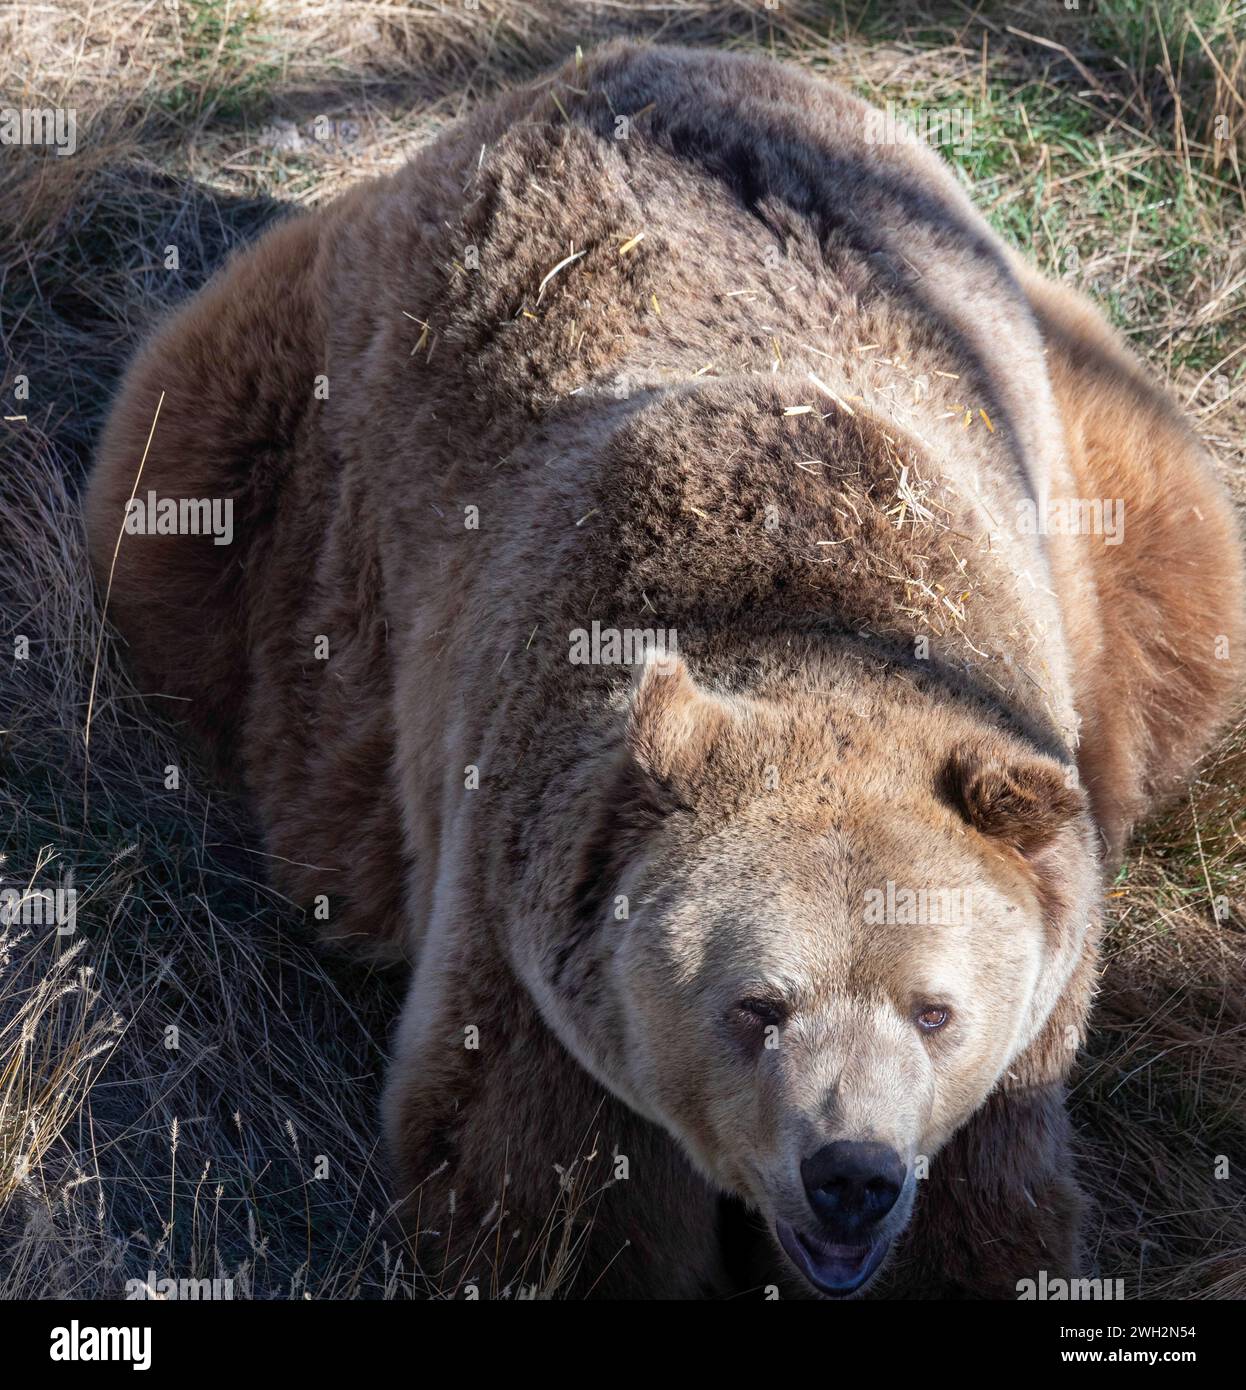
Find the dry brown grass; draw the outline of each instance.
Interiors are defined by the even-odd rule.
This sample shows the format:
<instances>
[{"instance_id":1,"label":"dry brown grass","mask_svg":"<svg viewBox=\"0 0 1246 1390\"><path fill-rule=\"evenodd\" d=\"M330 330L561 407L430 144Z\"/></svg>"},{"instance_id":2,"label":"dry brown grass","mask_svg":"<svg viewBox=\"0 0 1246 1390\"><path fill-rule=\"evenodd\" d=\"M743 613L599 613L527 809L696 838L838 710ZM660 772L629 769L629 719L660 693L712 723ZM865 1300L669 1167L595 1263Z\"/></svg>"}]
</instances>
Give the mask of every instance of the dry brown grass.
<instances>
[{"instance_id":1,"label":"dry brown grass","mask_svg":"<svg viewBox=\"0 0 1246 1390\"><path fill-rule=\"evenodd\" d=\"M385 1186L376 1161L376 1090L397 982L315 953L296 915L266 887L243 812L212 789L127 681L111 637L103 641L87 763L83 735L100 631L76 499L102 413L129 352L155 316L199 286L226 254L292 205L317 205L357 178L393 167L470 103L612 33L772 51L897 105L966 105L974 112L975 148L954 155L995 224L1049 269L1087 285L1177 391L1246 500L1246 191L1246 42L1238 0L1175 7L1130 0L1066 11L1058 4L893 4L744 0L479 0L478 6L376 0L104 1L92 5L15 3L0 14L0 85L6 104L75 107L80 150L71 158L0 148L0 293L5 411L0 497L8 554L0 578L5 640L28 635L30 658L10 661L0 691L4 887L73 884L80 893L74 934L10 926L0 938L0 1295L115 1295L128 1277L233 1277L238 1292L270 1297L400 1296L428 1291L389 1243ZM1206 762L1188 797L1143 837L1110 898L1111 937L1094 1030L1073 1101L1098 1210L1090 1230L1101 1271L1138 1293L1246 1297L1246 964L1243 955L1246 734L1240 723ZM584 1156L569 1190L552 1203L548 1268L532 1277L552 1293L577 1247L567 1209L590 1210L597 1194ZM166 765L182 767L181 790L164 789ZM180 270L164 268L167 245L179 248ZM29 400L13 398L18 375L30 379ZM315 117L338 123L317 140Z\"/></svg>"}]
</instances>

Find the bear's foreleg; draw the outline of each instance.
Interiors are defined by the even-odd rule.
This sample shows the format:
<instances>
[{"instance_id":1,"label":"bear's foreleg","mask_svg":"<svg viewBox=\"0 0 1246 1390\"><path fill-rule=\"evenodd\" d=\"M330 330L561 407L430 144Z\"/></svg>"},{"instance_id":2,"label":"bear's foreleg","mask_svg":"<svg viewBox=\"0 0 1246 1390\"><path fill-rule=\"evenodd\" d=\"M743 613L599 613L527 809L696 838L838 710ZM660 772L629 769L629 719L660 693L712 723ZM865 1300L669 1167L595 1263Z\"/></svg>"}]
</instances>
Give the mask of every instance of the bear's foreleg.
<instances>
[{"instance_id":1,"label":"bear's foreleg","mask_svg":"<svg viewBox=\"0 0 1246 1390\"><path fill-rule=\"evenodd\" d=\"M694 1172L671 1138L606 1091L576 1063L544 1023L521 984L478 934L443 951L438 943L454 935L434 931L404 1009L386 1088L385 1119L402 1225L422 1290L441 1297L701 1298L727 1291L719 1235L719 1195Z\"/></svg>"}]
</instances>

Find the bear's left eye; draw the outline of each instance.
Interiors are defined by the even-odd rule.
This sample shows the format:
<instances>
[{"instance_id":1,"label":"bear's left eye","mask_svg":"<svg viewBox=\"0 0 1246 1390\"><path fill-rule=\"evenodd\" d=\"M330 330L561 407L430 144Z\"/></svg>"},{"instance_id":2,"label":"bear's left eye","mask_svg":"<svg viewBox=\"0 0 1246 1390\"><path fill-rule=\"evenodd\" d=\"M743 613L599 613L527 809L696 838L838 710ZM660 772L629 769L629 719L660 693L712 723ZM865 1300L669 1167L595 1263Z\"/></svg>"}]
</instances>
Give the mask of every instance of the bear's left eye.
<instances>
[{"instance_id":1,"label":"bear's left eye","mask_svg":"<svg viewBox=\"0 0 1246 1390\"><path fill-rule=\"evenodd\" d=\"M948 1021L950 1015L947 1009L941 1006L928 1005L924 1007L917 1013L916 1022L923 1031L932 1032L941 1029Z\"/></svg>"}]
</instances>

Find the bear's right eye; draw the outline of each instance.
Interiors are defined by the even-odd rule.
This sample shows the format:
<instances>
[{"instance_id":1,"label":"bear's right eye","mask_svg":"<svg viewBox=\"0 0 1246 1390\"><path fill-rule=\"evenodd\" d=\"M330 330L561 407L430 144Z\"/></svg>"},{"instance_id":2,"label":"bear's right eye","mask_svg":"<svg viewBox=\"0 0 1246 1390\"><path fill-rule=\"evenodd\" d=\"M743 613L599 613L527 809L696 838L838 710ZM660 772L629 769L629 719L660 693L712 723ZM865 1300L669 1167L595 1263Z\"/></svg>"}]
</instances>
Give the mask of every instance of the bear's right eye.
<instances>
[{"instance_id":1,"label":"bear's right eye","mask_svg":"<svg viewBox=\"0 0 1246 1390\"><path fill-rule=\"evenodd\" d=\"M745 1016L746 1020L768 1026L779 1026L787 1020L789 1010L781 1000L754 996L741 999L736 1007L738 1012Z\"/></svg>"}]
</instances>

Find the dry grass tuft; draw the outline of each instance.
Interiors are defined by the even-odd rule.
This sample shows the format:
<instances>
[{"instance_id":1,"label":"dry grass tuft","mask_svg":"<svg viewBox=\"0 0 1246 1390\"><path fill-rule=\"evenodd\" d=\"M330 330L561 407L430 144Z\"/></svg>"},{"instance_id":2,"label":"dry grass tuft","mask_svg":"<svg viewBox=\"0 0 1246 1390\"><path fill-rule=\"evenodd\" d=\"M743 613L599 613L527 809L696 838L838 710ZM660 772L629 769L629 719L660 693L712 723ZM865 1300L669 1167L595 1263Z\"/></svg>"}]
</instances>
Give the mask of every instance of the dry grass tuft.
<instances>
[{"instance_id":1,"label":"dry grass tuft","mask_svg":"<svg viewBox=\"0 0 1246 1390\"><path fill-rule=\"evenodd\" d=\"M477 3L184 0L174 6L103 0L91 6L18 3L0 12L0 86L9 105L74 107L79 151L69 159L11 147L0 149L0 381L5 407L0 495L10 560L0 573L4 644L28 637L29 656L10 658L0 693L4 887L77 889L75 931L14 923L0 934L0 1296L116 1295L132 1277L232 1277L238 1295L344 1297L454 1292L418 1280L389 1241L375 1147L377 1086L396 982L316 953L291 909L267 888L242 810L218 795L127 681L111 637L102 646L87 765L83 736L101 621L87 574L77 496L105 406L134 343L158 315L199 287L229 252L293 206L318 205L358 178L394 167L473 101L615 33L773 52L901 109L958 107L972 113L973 141L948 153L997 227L1049 270L1091 290L1176 390L1246 501L1246 188L1246 37L1237 0L1166 6L1147 0L1103 0L1074 11L1040 0L1002 5L738 0L485 0ZM1101 1271L1137 1293L1246 1297L1246 980L1242 821L1246 795L1246 724L1239 724L1207 761L1189 796L1143 837L1111 897L1112 931L1096 1021L1073 1101L1098 1210L1091 1233ZM553 1295L576 1259L575 1221L599 1199L587 1143L551 1209L549 1240L533 1283ZM180 789L165 789L166 766L180 767Z\"/></svg>"}]
</instances>

